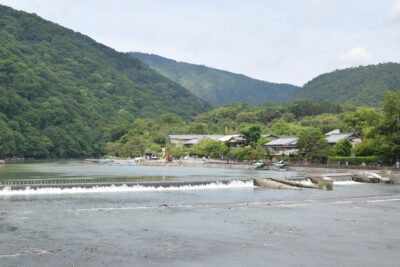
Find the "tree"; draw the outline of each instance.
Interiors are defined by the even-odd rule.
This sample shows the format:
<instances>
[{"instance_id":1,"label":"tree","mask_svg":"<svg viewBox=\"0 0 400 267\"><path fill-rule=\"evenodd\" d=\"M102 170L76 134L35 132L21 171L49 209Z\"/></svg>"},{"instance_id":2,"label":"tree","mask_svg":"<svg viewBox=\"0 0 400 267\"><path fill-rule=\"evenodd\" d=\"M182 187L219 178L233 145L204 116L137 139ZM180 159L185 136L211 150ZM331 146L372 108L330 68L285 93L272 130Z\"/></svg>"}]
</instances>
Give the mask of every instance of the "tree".
<instances>
[{"instance_id":1,"label":"tree","mask_svg":"<svg viewBox=\"0 0 400 267\"><path fill-rule=\"evenodd\" d=\"M379 149L379 153L389 162L399 161L400 157L400 91L394 92L386 91L386 97L383 103L384 117L383 123L378 127L378 134L382 135L383 138L381 138L382 143Z\"/></svg>"},{"instance_id":2,"label":"tree","mask_svg":"<svg viewBox=\"0 0 400 267\"><path fill-rule=\"evenodd\" d=\"M229 149L225 143L220 141L208 139L206 138L201 140L200 141L200 142L192 147L192 152L201 157L205 156L213 158L220 158L227 155L229 151Z\"/></svg>"},{"instance_id":3,"label":"tree","mask_svg":"<svg viewBox=\"0 0 400 267\"><path fill-rule=\"evenodd\" d=\"M334 148L333 146L333 151L335 155L340 156L350 156L352 147L352 144L346 139L344 139L335 144Z\"/></svg>"},{"instance_id":4,"label":"tree","mask_svg":"<svg viewBox=\"0 0 400 267\"><path fill-rule=\"evenodd\" d=\"M144 152L145 152L148 145L147 141L142 137L140 136L133 136L129 141L125 143L121 149L119 154L122 156L131 157L138 157L143 156Z\"/></svg>"},{"instance_id":5,"label":"tree","mask_svg":"<svg viewBox=\"0 0 400 267\"><path fill-rule=\"evenodd\" d=\"M348 113L344 116L343 120L355 133L360 135L363 134L363 129L368 128L366 127L376 126L382 123L383 118L382 114L376 111L376 109L372 108L365 107L361 107L356 110L357 111L350 113Z\"/></svg>"},{"instance_id":6,"label":"tree","mask_svg":"<svg viewBox=\"0 0 400 267\"><path fill-rule=\"evenodd\" d=\"M187 155L188 153L188 149L184 147L170 147L169 151L171 156L176 159L178 159L182 157L183 155Z\"/></svg>"},{"instance_id":7,"label":"tree","mask_svg":"<svg viewBox=\"0 0 400 267\"><path fill-rule=\"evenodd\" d=\"M159 119L160 119L160 122L164 124L177 124L181 122L181 118L175 114L171 113L165 113L167 114L162 114Z\"/></svg>"},{"instance_id":8,"label":"tree","mask_svg":"<svg viewBox=\"0 0 400 267\"><path fill-rule=\"evenodd\" d=\"M299 137L297 144L298 148L304 152L306 156L313 159L324 160L328 158L331 149L324 136L319 129L309 127L305 129L300 132Z\"/></svg>"},{"instance_id":9,"label":"tree","mask_svg":"<svg viewBox=\"0 0 400 267\"><path fill-rule=\"evenodd\" d=\"M289 123L283 120L284 119L279 119L270 127L271 133L278 135L292 135L297 136L299 133L304 127L301 126L295 123Z\"/></svg>"},{"instance_id":10,"label":"tree","mask_svg":"<svg viewBox=\"0 0 400 267\"><path fill-rule=\"evenodd\" d=\"M163 133L165 132L158 131L158 132L153 133L153 142L162 146L165 146L167 143L169 139L167 135L167 134Z\"/></svg>"},{"instance_id":11,"label":"tree","mask_svg":"<svg viewBox=\"0 0 400 267\"><path fill-rule=\"evenodd\" d=\"M246 160L250 159L251 156L250 155L252 152L253 151L252 148L248 147L242 147L235 149L229 152L229 156L235 159L240 160Z\"/></svg>"},{"instance_id":12,"label":"tree","mask_svg":"<svg viewBox=\"0 0 400 267\"><path fill-rule=\"evenodd\" d=\"M245 139L247 143L248 144L253 148L255 148L256 145L258 140L261 138L261 127L257 125L253 125L253 126L246 128L241 131L241 133Z\"/></svg>"},{"instance_id":13,"label":"tree","mask_svg":"<svg viewBox=\"0 0 400 267\"><path fill-rule=\"evenodd\" d=\"M202 123L196 123L190 128L190 132L194 134L204 134L206 133L207 125L208 124Z\"/></svg>"},{"instance_id":14,"label":"tree","mask_svg":"<svg viewBox=\"0 0 400 267\"><path fill-rule=\"evenodd\" d=\"M14 134L12 130L8 128L6 124L4 122L0 121L0 158L6 157L7 156L11 156L15 155L16 149L16 144L14 138Z\"/></svg>"},{"instance_id":15,"label":"tree","mask_svg":"<svg viewBox=\"0 0 400 267\"><path fill-rule=\"evenodd\" d=\"M400 132L400 91L394 92L387 91L386 93L386 97L383 103L384 117L384 124L381 126L382 132L389 134L393 134L398 133Z\"/></svg>"}]
</instances>

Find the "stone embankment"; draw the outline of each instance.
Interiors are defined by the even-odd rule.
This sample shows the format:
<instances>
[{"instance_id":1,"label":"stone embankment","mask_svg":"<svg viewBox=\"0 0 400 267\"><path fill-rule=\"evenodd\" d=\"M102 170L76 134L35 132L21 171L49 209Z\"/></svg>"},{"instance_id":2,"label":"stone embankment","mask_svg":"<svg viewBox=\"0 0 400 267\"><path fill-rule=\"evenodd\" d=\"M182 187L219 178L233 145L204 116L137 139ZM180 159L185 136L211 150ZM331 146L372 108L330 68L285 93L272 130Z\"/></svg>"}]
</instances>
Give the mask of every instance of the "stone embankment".
<instances>
[{"instance_id":1,"label":"stone embankment","mask_svg":"<svg viewBox=\"0 0 400 267\"><path fill-rule=\"evenodd\" d=\"M268 178L264 179L260 178L253 178L253 185L271 189L287 189L296 190L301 188L305 188L318 189L318 185L314 185L304 184L299 182L286 180L278 178Z\"/></svg>"},{"instance_id":2,"label":"stone embankment","mask_svg":"<svg viewBox=\"0 0 400 267\"><path fill-rule=\"evenodd\" d=\"M253 180L253 184L256 186L272 189L290 189L295 190L300 188L293 186L289 185L274 181L270 179L254 178Z\"/></svg>"},{"instance_id":3,"label":"stone embankment","mask_svg":"<svg viewBox=\"0 0 400 267\"><path fill-rule=\"evenodd\" d=\"M278 178L272 178L272 177L263 179L261 178L253 178L253 182L254 186L257 186L270 189L297 189L304 188L321 189L325 188L328 190L332 190L335 181L353 181L365 183L381 183L390 184L394 182L387 177L383 177L378 174L371 172L359 172L355 174L347 173L337 173L315 174L308 174L303 177L310 180L313 184L308 184L295 181Z\"/></svg>"},{"instance_id":4,"label":"stone embankment","mask_svg":"<svg viewBox=\"0 0 400 267\"><path fill-rule=\"evenodd\" d=\"M289 165L288 170L292 171L296 171L303 174L307 175L312 174L320 175L328 173L334 174L337 173L348 173L354 177L354 181L362 182L362 180L372 182L375 180L372 174L379 175L382 179L378 182L383 183L388 183L387 178L391 181L389 182L395 184L400 184L400 168L390 167L373 167L351 166L348 167L344 166L336 166L338 167L319 165L315 166L311 165ZM367 177L370 176L370 178Z\"/></svg>"},{"instance_id":5,"label":"stone embankment","mask_svg":"<svg viewBox=\"0 0 400 267\"><path fill-rule=\"evenodd\" d=\"M353 181L367 183L384 183L388 184L393 183L390 178L387 177L383 177L375 173L371 172L360 172L362 173L357 173L353 175Z\"/></svg>"}]
</instances>

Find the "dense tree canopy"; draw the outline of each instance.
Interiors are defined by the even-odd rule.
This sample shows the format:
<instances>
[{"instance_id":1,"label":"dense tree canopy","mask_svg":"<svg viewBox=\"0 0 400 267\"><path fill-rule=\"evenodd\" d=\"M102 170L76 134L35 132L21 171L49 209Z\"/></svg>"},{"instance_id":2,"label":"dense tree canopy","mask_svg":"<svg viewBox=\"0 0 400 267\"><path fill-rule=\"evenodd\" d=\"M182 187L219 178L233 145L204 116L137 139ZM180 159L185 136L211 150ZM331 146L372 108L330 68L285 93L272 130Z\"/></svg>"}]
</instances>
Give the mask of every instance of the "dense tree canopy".
<instances>
[{"instance_id":1,"label":"dense tree canopy","mask_svg":"<svg viewBox=\"0 0 400 267\"><path fill-rule=\"evenodd\" d=\"M288 98L300 88L292 85L272 83L254 79L246 76L216 69L204 66L180 62L155 55L135 52L130 54L146 63L155 70L181 85L189 90L199 97L215 105L225 105L234 102L240 102L252 104L259 104L266 101L271 101L281 103L285 102Z\"/></svg>"},{"instance_id":2,"label":"dense tree canopy","mask_svg":"<svg viewBox=\"0 0 400 267\"><path fill-rule=\"evenodd\" d=\"M306 157L314 159L326 160L330 154L331 147L327 142L324 136L320 130L315 128L305 128L300 132L299 137L297 144L298 148L305 153Z\"/></svg>"},{"instance_id":3,"label":"dense tree canopy","mask_svg":"<svg viewBox=\"0 0 400 267\"><path fill-rule=\"evenodd\" d=\"M357 105L363 105L378 107L385 97L384 91L400 91L400 64L394 63L383 64L364 66L340 70L318 76L306 84L291 97L291 99L307 99L316 102L320 102L326 100L336 103L349 103Z\"/></svg>"},{"instance_id":4,"label":"dense tree canopy","mask_svg":"<svg viewBox=\"0 0 400 267\"><path fill-rule=\"evenodd\" d=\"M338 156L350 156L352 148L352 144L346 139L344 139L340 141L333 147L333 153Z\"/></svg>"},{"instance_id":5,"label":"dense tree canopy","mask_svg":"<svg viewBox=\"0 0 400 267\"><path fill-rule=\"evenodd\" d=\"M36 15L18 11L0 5L0 157L20 156L29 157L76 157L102 154L107 130L111 126L130 122L137 118L146 118L173 113L187 119L212 107L182 87L160 75L138 60L100 44L86 36L42 19ZM112 139L117 140L124 132L114 130Z\"/></svg>"}]
</instances>

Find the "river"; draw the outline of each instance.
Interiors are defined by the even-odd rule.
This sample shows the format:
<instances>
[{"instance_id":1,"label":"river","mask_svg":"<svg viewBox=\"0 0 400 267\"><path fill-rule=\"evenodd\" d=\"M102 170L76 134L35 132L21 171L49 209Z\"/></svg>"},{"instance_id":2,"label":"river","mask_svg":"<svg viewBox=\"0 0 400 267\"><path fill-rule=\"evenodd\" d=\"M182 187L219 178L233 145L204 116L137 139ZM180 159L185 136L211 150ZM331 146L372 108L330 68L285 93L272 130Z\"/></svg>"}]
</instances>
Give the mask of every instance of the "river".
<instances>
[{"instance_id":1,"label":"river","mask_svg":"<svg viewBox=\"0 0 400 267\"><path fill-rule=\"evenodd\" d=\"M398 266L400 250L400 185L378 185L351 183L336 183L333 191L307 189L299 190L269 190L253 187L251 183L233 182L225 185L214 184L189 188L151 189L107 188L52 190L12 192L5 190L0 191L0 266L228 266ZM75 161L57 161L10 164L0 167L0 180L33 179L121 178L145 181L184 181L230 179L273 176L290 177L300 175L294 172L262 171L239 169L188 167L106 166L85 164Z\"/></svg>"}]
</instances>

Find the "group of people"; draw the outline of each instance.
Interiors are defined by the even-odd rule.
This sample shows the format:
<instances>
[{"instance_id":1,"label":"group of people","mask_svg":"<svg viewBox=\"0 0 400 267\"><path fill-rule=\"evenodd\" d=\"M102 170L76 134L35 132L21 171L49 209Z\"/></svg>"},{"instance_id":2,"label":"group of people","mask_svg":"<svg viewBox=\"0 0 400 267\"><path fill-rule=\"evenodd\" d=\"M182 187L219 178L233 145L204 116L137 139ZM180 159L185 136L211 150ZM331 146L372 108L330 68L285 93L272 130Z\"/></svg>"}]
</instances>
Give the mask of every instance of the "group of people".
<instances>
[{"instance_id":1,"label":"group of people","mask_svg":"<svg viewBox=\"0 0 400 267\"><path fill-rule=\"evenodd\" d=\"M383 162L379 160L374 163L374 167L383 167ZM339 164L341 166L349 166L349 162L347 161L340 161ZM396 169L397 168L400 168L400 163L398 160L395 164ZM364 167L368 165L364 162L362 162L361 165L362 166Z\"/></svg>"}]
</instances>

